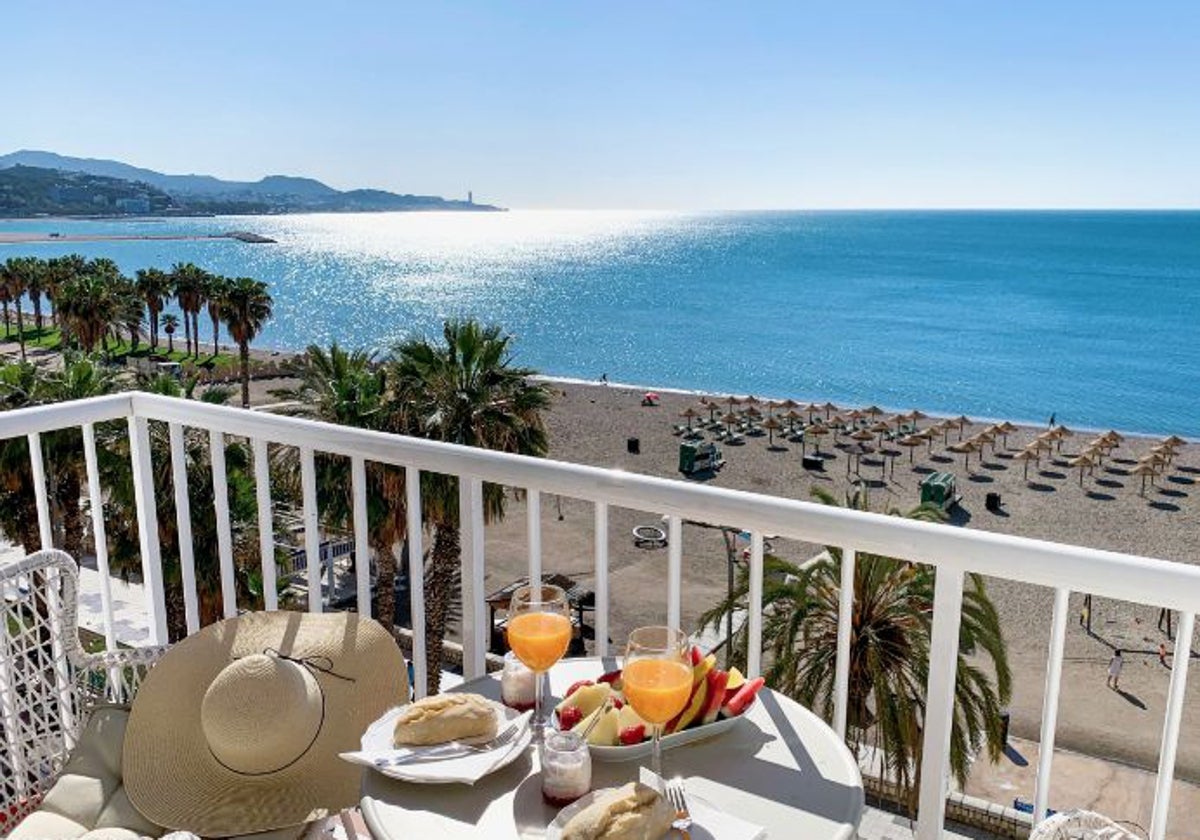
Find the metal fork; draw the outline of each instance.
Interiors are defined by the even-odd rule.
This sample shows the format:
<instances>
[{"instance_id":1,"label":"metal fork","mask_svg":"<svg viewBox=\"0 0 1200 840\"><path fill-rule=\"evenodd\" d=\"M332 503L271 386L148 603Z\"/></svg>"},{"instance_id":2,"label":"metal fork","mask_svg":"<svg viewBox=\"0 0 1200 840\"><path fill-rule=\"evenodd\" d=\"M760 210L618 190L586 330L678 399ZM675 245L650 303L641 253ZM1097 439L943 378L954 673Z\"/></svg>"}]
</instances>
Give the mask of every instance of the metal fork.
<instances>
[{"instance_id":1,"label":"metal fork","mask_svg":"<svg viewBox=\"0 0 1200 840\"><path fill-rule=\"evenodd\" d=\"M669 802L676 812L676 819L673 823L672 827L680 832L686 840L689 838L688 830L693 824L687 804L684 781L680 779L674 779L664 782L664 791Z\"/></svg>"},{"instance_id":2,"label":"metal fork","mask_svg":"<svg viewBox=\"0 0 1200 840\"><path fill-rule=\"evenodd\" d=\"M475 744L453 741L431 747L423 751L414 751L412 754L375 760L374 764L379 767L384 767L425 760L440 760L461 755L487 752L510 744L517 736L520 727L519 722L514 722L487 742ZM448 754L444 751L454 749Z\"/></svg>"}]
</instances>

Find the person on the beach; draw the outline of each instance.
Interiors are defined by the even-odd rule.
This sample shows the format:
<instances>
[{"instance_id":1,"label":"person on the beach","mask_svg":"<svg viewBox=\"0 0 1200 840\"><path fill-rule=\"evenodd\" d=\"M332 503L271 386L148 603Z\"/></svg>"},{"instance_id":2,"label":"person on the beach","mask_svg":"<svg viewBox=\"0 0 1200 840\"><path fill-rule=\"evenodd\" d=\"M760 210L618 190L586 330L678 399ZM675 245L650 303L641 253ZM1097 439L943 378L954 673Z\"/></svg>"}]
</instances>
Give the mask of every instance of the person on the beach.
<instances>
[{"instance_id":1,"label":"person on the beach","mask_svg":"<svg viewBox=\"0 0 1200 840\"><path fill-rule=\"evenodd\" d=\"M1108 667L1108 676L1107 683L1108 687L1114 690L1119 690L1119 680L1123 664L1122 649L1116 649Z\"/></svg>"},{"instance_id":2,"label":"person on the beach","mask_svg":"<svg viewBox=\"0 0 1200 840\"><path fill-rule=\"evenodd\" d=\"M1049 419L1048 427L1054 427L1056 418L1056 413L1052 413Z\"/></svg>"},{"instance_id":3,"label":"person on the beach","mask_svg":"<svg viewBox=\"0 0 1200 840\"><path fill-rule=\"evenodd\" d=\"M600 380L601 384L607 385L608 381L607 372L601 374Z\"/></svg>"},{"instance_id":4,"label":"person on the beach","mask_svg":"<svg viewBox=\"0 0 1200 840\"><path fill-rule=\"evenodd\" d=\"M1161 665L1165 667L1169 667L1167 661L1167 646L1161 641L1158 650L1158 657Z\"/></svg>"}]
</instances>

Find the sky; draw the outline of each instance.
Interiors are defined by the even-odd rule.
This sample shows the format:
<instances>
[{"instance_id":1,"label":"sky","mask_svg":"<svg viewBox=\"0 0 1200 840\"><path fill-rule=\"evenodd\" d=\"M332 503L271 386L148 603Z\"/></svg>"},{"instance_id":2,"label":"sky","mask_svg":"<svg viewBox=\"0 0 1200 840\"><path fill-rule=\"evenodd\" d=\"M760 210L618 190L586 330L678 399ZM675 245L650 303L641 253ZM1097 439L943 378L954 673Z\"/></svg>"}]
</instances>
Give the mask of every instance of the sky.
<instances>
[{"instance_id":1,"label":"sky","mask_svg":"<svg viewBox=\"0 0 1200 840\"><path fill-rule=\"evenodd\" d=\"M4 1L4 95L0 103L0 153L25 148L120 160L162 171L254 180L267 174L311 175L339 188L371 187L476 199L515 208L732 209L918 207L1200 207L1200 2L1071 0L994 3L848 0L844 2L561 2L310 2L303 0L96 3Z\"/></svg>"}]
</instances>

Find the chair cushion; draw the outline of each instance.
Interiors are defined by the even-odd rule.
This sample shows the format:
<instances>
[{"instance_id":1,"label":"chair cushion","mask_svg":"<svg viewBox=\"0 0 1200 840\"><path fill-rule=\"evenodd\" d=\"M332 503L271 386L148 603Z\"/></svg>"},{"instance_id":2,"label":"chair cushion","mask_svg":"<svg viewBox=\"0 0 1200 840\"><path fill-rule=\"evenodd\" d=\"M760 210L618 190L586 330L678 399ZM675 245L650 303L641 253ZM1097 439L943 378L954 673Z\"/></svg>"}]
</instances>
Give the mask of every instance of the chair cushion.
<instances>
[{"instance_id":1,"label":"chair cushion","mask_svg":"<svg viewBox=\"0 0 1200 840\"><path fill-rule=\"evenodd\" d=\"M72 840L85 837L89 840L127 840L141 836L159 837L164 830L147 821L130 803L121 782L122 751L128 710L118 707L102 707L95 710L54 786L47 792L38 811L25 818L9 836L9 840L33 840L38 837L53 840Z\"/></svg>"}]
</instances>

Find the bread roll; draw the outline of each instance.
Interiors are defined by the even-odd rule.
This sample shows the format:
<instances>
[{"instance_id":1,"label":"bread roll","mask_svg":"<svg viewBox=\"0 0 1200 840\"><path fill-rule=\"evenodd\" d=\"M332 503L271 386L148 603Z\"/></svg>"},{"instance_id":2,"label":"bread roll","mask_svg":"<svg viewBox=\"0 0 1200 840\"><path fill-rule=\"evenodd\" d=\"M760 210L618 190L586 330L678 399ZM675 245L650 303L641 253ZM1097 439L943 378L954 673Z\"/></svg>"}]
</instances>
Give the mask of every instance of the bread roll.
<instances>
[{"instance_id":1,"label":"bread roll","mask_svg":"<svg viewBox=\"0 0 1200 840\"><path fill-rule=\"evenodd\" d=\"M397 718L394 729L393 742L395 746L439 744L458 739L472 738L489 739L496 735L498 724L496 710L491 703L478 695L449 693L424 698L408 705Z\"/></svg>"},{"instance_id":2,"label":"bread roll","mask_svg":"<svg viewBox=\"0 0 1200 840\"><path fill-rule=\"evenodd\" d=\"M638 782L631 782L595 802L574 816L565 826L562 836L563 840L662 840L670 832L676 813L660 794L652 788Z\"/></svg>"}]
</instances>

